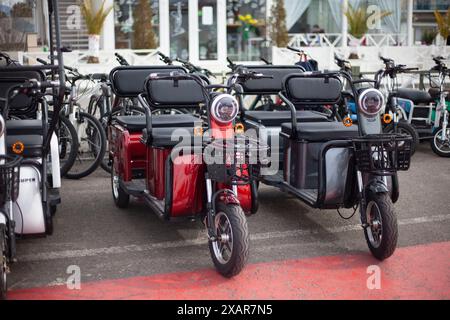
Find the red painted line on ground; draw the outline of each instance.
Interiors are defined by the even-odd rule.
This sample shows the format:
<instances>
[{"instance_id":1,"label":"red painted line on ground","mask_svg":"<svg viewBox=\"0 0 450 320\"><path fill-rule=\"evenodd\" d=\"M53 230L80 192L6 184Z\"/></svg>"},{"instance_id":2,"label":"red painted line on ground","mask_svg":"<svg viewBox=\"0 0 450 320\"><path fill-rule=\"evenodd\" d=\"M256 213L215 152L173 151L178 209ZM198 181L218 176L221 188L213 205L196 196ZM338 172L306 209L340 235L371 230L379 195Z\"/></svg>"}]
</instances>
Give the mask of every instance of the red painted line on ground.
<instances>
[{"instance_id":1,"label":"red painted line on ground","mask_svg":"<svg viewBox=\"0 0 450 320\"><path fill-rule=\"evenodd\" d=\"M342 255L263 263L248 265L242 273L233 279L225 279L211 269L192 272L175 273L84 283L80 290L69 290L64 286L60 286L14 290L9 293L9 299L180 299L185 300L198 299L202 300L209 299L450 299L450 242L444 242L411 247L399 248L391 258L383 262L379 262L367 254ZM381 290L368 290L367 285L368 274L367 267L371 265L378 265L381 270Z\"/></svg>"}]
</instances>

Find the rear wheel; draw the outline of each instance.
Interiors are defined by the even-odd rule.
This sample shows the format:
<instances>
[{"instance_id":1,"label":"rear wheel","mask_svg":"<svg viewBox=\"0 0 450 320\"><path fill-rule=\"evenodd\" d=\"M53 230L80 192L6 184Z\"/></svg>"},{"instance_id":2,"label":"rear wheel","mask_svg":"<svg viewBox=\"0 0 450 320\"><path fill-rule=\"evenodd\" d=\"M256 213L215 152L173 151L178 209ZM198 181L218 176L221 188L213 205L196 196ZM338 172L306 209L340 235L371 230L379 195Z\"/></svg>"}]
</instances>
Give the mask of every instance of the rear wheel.
<instances>
[{"instance_id":1,"label":"rear wheel","mask_svg":"<svg viewBox=\"0 0 450 320\"><path fill-rule=\"evenodd\" d=\"M245 265L248 258L249 246L249 239L248 228L246 218L242 209L239 205L219 203L216 208L216 213L214 225L218 239L214 241L209 241L209 247L212 259L216 268L220 274L229 278L239 274Z\"/></svg>"},{"instance_id":2,"label":"rear wheel","mask_svg":"<svg viewBox=\"0 0 450 320\"><path fill-rule=\"evenodd\" d=\"M120 208L124 208L128 207L130 198L129 194L126 193L120 185L120 179L118 175L115 171L113 165L111 168L111 183L113 199L116 206Z\"/></svg>"},{"instance_id":3,"label":"rear wheel","mask_svg":"<svg viewBox=\"0 0 450 320\"><path fill-rule=\"evenodd\" d=\"M391 256L396 249L398 237L398 231L397 218L393 209L392 201L387 193L374 193L369 191L367 199L366 216L368 225L364 229L365 237L369 248L373 256L379 260L383 260Z\"/></svg>"},{"instance_id":4,"label":"rear wheel","mask_svg":"<svg viewBox=\"0 0 450 320\"><path fill-rule=\"evenodd\" d=\"M0 300L4 300L6 299L7 291L7 259L6 234L6 227L4 224L0 224Z\"/></svg>"},{"instance_id":5,"label":"rear wheel","mask_svg":"<svg viewBox=\"0 0 450 320\"><path fill-rule=\"evenodd\" d=\"M43 207L45 222L45 231L47 235L52 235L54 231L53 216L51 206L47 203L43 203Z\"/></svg>"},{"instance_id":6,"label":"rear wheel","mask_svg":"<svg viewBox=\"0 0 450 320\"><path fill-rule=\"evenodd\" d=\"M104 130L98 120L90 114L83 112L79 112L76 120L79 127L78 133L79 135L79 146L76 160L72 167L66 175L67 178L72 179L79 179L88 176L97 169L105 155L106 143L106 138Z\"/></svg>"},{"instance_id":7,"label":"rear wheel","mask_svg":"<svg viewBox=\"0 0 450 320\"><path fill-rule=\"evenodd\" d=\"M59 145L60 165L60 172L61 176L65 176L72 167L76 159L79 144L78 143L78 138L77 133L72 123L65 117L61 115L60 117L60 121L55 131L58 138ZM51 117L50 112L48 117Z\"/></svg>"},{"instance_id":8,"label":"rear wheel","mask_svg":"<svg viewBox=\"0 0 450 320\"><path fill-rule=\"evenodd\" d=\"M443 140L442 137L443 130L441 127L434 135L431 140L430 143L431 143L431 147L434 153L441 157L450 157L450 128L447 128L446 133L446 139Z\"/></svg>"},{"instance_id":9,"label":"rear wheel","mask_svg":"<svg viewBox=\"0 0 450 320\"><path fill-rule=\"evenodd\" d=\"M405 121L399 121L397 124L397 133L406 135L411 137L412 138L411 149L411 154L414 154L419 143L419 136L417 131L412 125ZM385 128L384 132L387 133L394 133L394 124L392 123Z\"/></svg>"}]
</instances>

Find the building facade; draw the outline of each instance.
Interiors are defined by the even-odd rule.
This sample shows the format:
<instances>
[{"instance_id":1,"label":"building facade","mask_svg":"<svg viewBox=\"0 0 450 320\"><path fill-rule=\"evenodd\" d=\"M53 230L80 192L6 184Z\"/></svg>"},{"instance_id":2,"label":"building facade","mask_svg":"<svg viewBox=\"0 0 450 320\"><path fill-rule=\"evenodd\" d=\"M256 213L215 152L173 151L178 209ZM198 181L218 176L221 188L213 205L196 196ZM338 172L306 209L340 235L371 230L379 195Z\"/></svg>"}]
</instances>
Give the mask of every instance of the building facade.
<instances>
[{"instance_id":1,"label":"building facade","mask_svg":"<svg viewBox=\"0 0 450 320\"><path fill-rule=\"evenodd\" d=\"M112 51L118 49L142 49L133 36L139 28L140 15L151 18L155 47L169 55L207 64L225 60L227 56L236 61L257 61L268 52L271 46L269 29L272 5L276 0L105 0L106 6L112 6L113 10L106 20L101 39L102 50ZM436 27L431 18L433 9L445 10L448 6L448 0L284 0L287 17L286 22L290 35L306 34L313 41L305 41L304 45L311 46L323 45L316 39L318 35L326 35L329 39L336 38L349 32L343 12L343 3L355 7L375 5L381 11L388 11L389 15L368 32L375 35L395 34L393 45L406 45L420 42L425 30ZM27 51L30 47L27 42L29 33L37 36L37 47L45 47L48 36L46 32L47 18L42 12L46 12L46 0L0 0L0 50L18 50ZM60 0L61 29L63 44L79 50L86 50L88 46L88 36L79 11L78 0ZM347 45L347 35L340 40L342 45ZM409 35L407 42L405 38L398 35ZM92 0L99 3L103 0Z\"/></svg>"}]
</instances>

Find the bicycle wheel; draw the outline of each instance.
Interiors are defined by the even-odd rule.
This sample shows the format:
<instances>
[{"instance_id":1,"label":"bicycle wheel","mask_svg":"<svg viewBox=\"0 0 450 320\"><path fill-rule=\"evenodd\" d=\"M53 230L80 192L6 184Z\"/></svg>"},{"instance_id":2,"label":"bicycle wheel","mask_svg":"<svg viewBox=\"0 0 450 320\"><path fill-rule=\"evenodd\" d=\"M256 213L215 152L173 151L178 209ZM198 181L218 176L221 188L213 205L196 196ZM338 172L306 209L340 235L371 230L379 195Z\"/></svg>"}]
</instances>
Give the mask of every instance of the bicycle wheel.
<instances>
[{"instance_id":1,"label":"bicycle wheel","mask_svg":"<svg viewBox=\"0 0 450 320\"><path fill-rule=\"evenodd\" d=\"M58 139L59 148L60 166L60 175L64 177L72 167L75 161L77 154L79 145L78 140L78 136L75 128L69 120L65 116L61 115L59 117L59 122L55 129L55 133ZM53 112L49 111L48 115L51 120Z\"/></svg>"},{"instance_id":2,"label":"bicycle wheel","mask_svg":"<svg viewBox=\"0 0 450 320\"><path fill-rule=\"evenodd\" d=\"M77 156L74 164L66 175L67 178L72 179L79 179L88 176L97 169L104 156L106 148L106 138L104 129L98 120L90 114L83 112L79 112L76 121L76 125L79 138L79 146Z\"/></svg>"}]
</instances>

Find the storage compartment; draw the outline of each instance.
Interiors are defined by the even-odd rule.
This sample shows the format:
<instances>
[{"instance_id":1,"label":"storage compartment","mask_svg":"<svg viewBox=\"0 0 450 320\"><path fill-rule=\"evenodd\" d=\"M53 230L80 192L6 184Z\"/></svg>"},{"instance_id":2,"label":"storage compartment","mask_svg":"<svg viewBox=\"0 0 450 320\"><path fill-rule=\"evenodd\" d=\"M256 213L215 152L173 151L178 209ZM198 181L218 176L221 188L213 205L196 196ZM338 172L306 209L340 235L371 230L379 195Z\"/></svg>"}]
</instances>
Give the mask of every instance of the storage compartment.
<instances>
[{"instance_id":1,"label":"storage compartment","mask_svg":"<svg viewBox=\"0 0 450 320\"><path fill-rule=\"evenodd\" d=\"M178 155L173 159L170 158L172 149L164 148L148 148L147 182L147 188L151 196L165 202L165 211L168 217L192 216L202 211L203 199L205 195L205 180L204 175L205 167L203 163L201 154L194 154Z\"/></svg>"},{"instance_id":2,"label":"storage compartment","mask_svg":"<svg viewBox=\"0 0 450 320\"><path fill-rule=\"evenodd\" d=\"M20 191L16 203L13 204L13 213L16 224L15 229L15 234L26 235L32 235L45 234L45 225L43 208L40 188L41 184L41 176L38 168L33 165L22 165L20 169L20 182L19 189Z\"/></svg>"},{"instance_id":3,"label":"storage compartment","mask_svg":"<svg viewBox=\"0 0 450 320\"><path fill-rule=\"evenodd\" d=\"M322 191L323 193L323 202L319 207L338 207L344 204L346 190L350 179L349 168L352 162L352 156L353 152L351 146L330 146L330 142L313 142L299 141L283 137L283 144L285 149L284 164L285 162L284 181L294 188L311 202L316 203ZM324 158L322 162L319 160L322 155ZM320 169L321 163L323 167Z\"/></svg>"},{"instance_id":4,"label":"storage compartment","mask_svg":"<svg viewBox=\"0 0 450 320\"><path fill-rule=\"evenodd\" d=\"M108 135L109 141L109 153L110 157L116 157L115 162L116 169L119 173L123 181L126 182L131 181L133 177L133 172L138 172L144 170L146 166L146 150L145 146L141 141L142 133L131 133L120 126L110 126Z\"/></svg>"}]
</instances>

